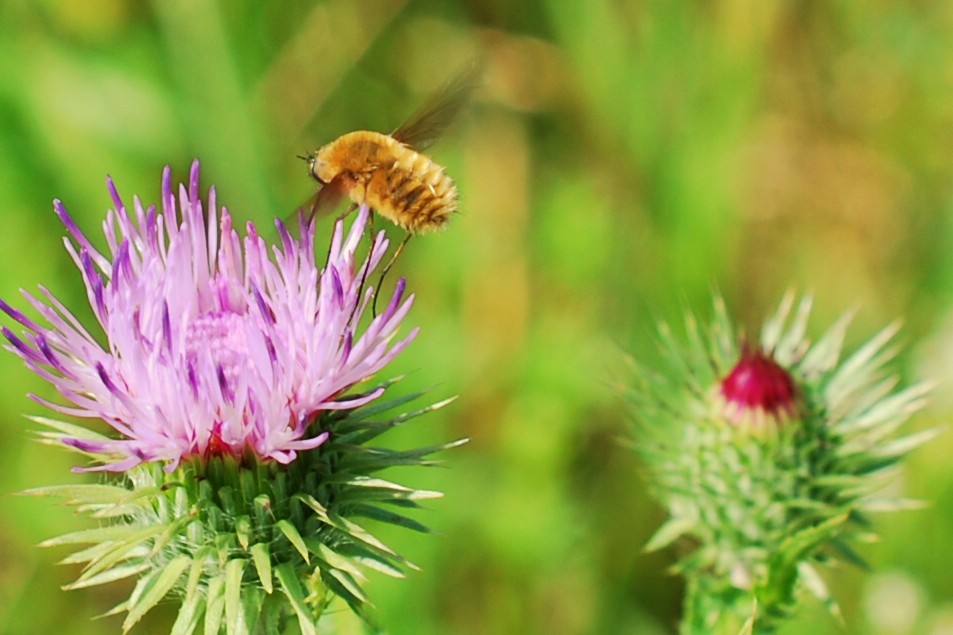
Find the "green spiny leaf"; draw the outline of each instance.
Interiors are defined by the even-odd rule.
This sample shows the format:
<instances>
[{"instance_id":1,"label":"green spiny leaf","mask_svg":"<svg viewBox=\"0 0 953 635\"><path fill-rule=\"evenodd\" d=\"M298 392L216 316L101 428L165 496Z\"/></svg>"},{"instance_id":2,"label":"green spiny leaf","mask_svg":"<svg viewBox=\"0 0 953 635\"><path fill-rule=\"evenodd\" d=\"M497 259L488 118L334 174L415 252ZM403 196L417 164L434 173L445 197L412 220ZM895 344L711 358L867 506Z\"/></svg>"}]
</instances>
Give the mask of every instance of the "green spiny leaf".
<instances>
[{"instance_id":1,"label":"green spiny leaf","mask_svg":"<svg viewBox=\"0 0 953 635\"><path fill-rule=\"evenodd\" d=\"M130 490L126 490L126 495L122 500L117 502L124 503L131 503L147 499L154 499L157 497L163 496L171 489L182 486L177 483L167 483L162 486L138 487Z\"/></svg>"},{"instance_id":2,"label":"green spiny leaf","mask_svg":"<svg viewBox=\"0 0 953 635\"><path fill-rule=\"evenodd\" d=\"M416 490L384 479L361 476L348 478L329 478L326 482L343 484L355 487L391 491L398 493L402 493L410 497L418 494L422 499L427 492L423 490ZM439 492L430 492L432 498L436 498L443 495Z\"/></svg>"},{"instance_id":3,"label":"green spiny leaf","mask_svg":"<svg viewBox=\"0 0 953 635\"><path fill-rule=\"evenodd\" d=\"M452 397L414 410L385 421L370 422L353 424L367 418L363 416L356 418L352 417L345 429L339 432L336 438L336 442L353 445L362 445L379 436L387 431L419 416L446 406L454 401L457 397Z\"/></svg>"},{"instance_id":4,"label":"green spiny leaf","mask_svg":"<svg viewBox=\"0 0 953 635\"><path fill-rule=\"evenodd\" d=\"M149 545L145 542L155 535L155 526L147 526L144 531L132 534L123 539L109 543L110 548L94 561L90 562L80 579L92 576L113 566L118 563L140 554L140 549Z\"/></svg>"},{"instance_id":5,"label":"green spiny leaf","mask_svg":"<svg viewBox=\"0 0 953 635\"><path fill-rule=\"evenodd\" d=\"M184 555L176 558L163 568L157 569L139 581L130 598L130 607L129 612L123 624L123 631L127 632L172 589L174 588L181 576L191 563L191 559Z\"/></svg>"},{"instance_id":6,"label":"green spiny leaf","mask_svg":"<svg viewBox=\"0 0 953 635\"><path fill-rule=\"evenodd\" d=\"M666 323L658 324L659 340L665 359L672 368L672 375L692 380L694 374L679 342L672 332L671 328ZM686 315L686 330L690 332L697 331L697 322L692 316Z\"/></svg>"},{"instance_id":7,"label":"green spiny leaf","mask_svg":"<svg viewBox=\"0 0 953 635\"><path fill-rule=\"evenodd\" d=\"M346 571L359 579L365 579L362 573L353 560L339 554L326 545L320 539L312 538L306 539L309 550L322 561L331 567Z\"/></svg>"},{"instance_id":8,"label":"green spiny leaf","mask_svg":"<svg viewBox=\"0 0 953 635\"><path fill-rule=\"evenodd\" d=\"M835 367L840 356L847 329L854 316L853 312L845 312L824 334L807 353L799 366L799 370L808 378L813 379Z\"/></svg>"},{"instance_id":9,"label":"green spiny leaf","mask_svg":"<svg viewBox=\"0 0 953 635\"><path fill-rule=\"evenodd\" d=\"M283 534L301 555L305 562L309 562L309 554L305 543L300 534L293 524L287 520L283 519L277 522L276 525Z\"/></svg>"},{"instance_id":10,"label":"green spiny leaf","mask_svg":"<svg viewBox=\"0 0 953 635\"><path fill-rule=\"evenodd\" d=\"M302 502L307 506L314 511L316 516L324 523L330 525L334 524L328 515L328 510L310 494L295 494L294 499Z\"/></svg>"},{"instance_id":11,"label":"green spiny leaf","mask_svg":"<svg viewBox=\"0 0 953 635\"><path fill-rule=\"evenodd\" d=\"M90 517L99 520L109 521L113 519L133 516L140 512L142 508L138 505L126 504L119 504L115 505L88 505L84 505L77 507L77 511L81 513L89 513Z\"/></svg>"},{"instance_id":12,"label":"green spiny leaf","mask_svg":"<svg viewBox=\"0 0 953 635\"><path fill-rule=\"evenodd\" d=\"M690 533L695 528L696 522L687 519L675 517L668 520L656 531L644 547L645 552L653 552L664 548L671 544L679 538Z\"/></svg>"},{"instance_id":13,"label":"green spiny leaf","mask_svg":"<svg viewBox=\"0 0 953 635\"><path fill-rule=\"evenodd\" d=\"M914 449L938 437L943 429L937 427L928 429L902 437L891 442L885 443L879 446L875 453L880 456L885 457L902 457Z\"/></svg>"},{"instance_id":14,"label":"green spiny leaf","mask_svg":"<svg viewBox=\"0 0 953 635\"><path fill-rule=\"evenodd\" d=\"M76 484L72 485L62 485L33 488L20 492L24 495L43 496L54 496L66 499L67 505L92 504L115 504L121 502L128 493L128 490L122 487L97 484Z\"/></svg>"},{"instance_id":15,"label":"green spiny leaf","mask_svg":"<svg viewBox=\"0 0 953 635\"><path fill-rule=\"evenodd\" d=\"M333 526L345 532L352 538L371 546L388 555L394 557L398 556L395 552L365 529L359 525L335 513L329 513L328 517L332 522Z\"/></svg>"},{"instance_id":16,"label":"green spiny leaf","mask_svg":"<svg viewBox=\"0 0 953 635\"><path fill-rule=\"evenodd\" d=\"M855 434L861 431L880 430L879 436L887 435L894 430L913 413L922 408L926 402L925 397L930 388L925 384L921 384L881 399L859 416L844 421L838 424L837 431L843 434Z\"/></svg>"},{"instance_id":17,"label":"green spiny leaf","mask_svg":"<svg viewBox=\"0 0 953 635\"><path fill-rule=\"evenodd\" d=\"M251 546L250 551L259 578L266 593L270 594L273 592L271 559L270 552L268 545L264 543L257 543Z\"/></svg>"},{"instance_id":18,"label":"green spiny leaf","mask_svg":"<svg viewBox=\"0 0 953 635\"><path fill-rule=\"evenodd\" d=\"M192 635L197 627L205 609L205 597L199 593L192 593L184 598L182 605L179 610L178 614L169 635Z\"/></svg>"},{"instance_id":19,"label":"green spiny leaf","mask_svg":"<svg viewBox=\"0 0 953 635\"><path fill-rule=\"evenodd\" d=\"M251 585L247 585L242 589L241 600L241 608L244 622L247 626L248 631L254 633L260 633L265 625L259 623L262 621L265 595L261 588Z\"/></svg>"},{"instance_id":20,"label":"green spiny leaf","mask_svg":"<svg viewBox=\"0 0 953 635\"><path fill-rule=\"evenodd\" d=\"M214 576L209 579L208 583L204 627L204 632L208 635L218 635L220 630L225 606L224 588L225 584L222 576Z\"/></svg>"},{"instance_id":21,"label":"green spiny leaf","mask_svg":"<svg viewBox=\"0 0 953 635\"><path fill-rule=\"evenodd\" d=\"M427 394L426 390L400 396L385 400L379 400L368 404L347 414L347 421L354 423L365 420L380 413L395 409L407 403L413 402Z\"/></svg>"},{"instance_id":22,"label":"green spiny leaf","mask_svg":"<svg viewBox=\"0 0 953 635\"><path fill-rule=\"evenodd\" d=\"M796 562L802 559L819 545L833 538L850 516L846 513L842 513L812 527L805 528L788 535L780 545L776 557L783 568L794 566Z\"/></svg>"},{"instance_id":23,"label":"green spiny leaf","mask_svg":"<svg viewBox=\"0 0 953 635\"><path fill-rule=\"evenodd\" d=\"M774 350L779 342L784 331L787 320L794 305L795 297L793 290L788 290L784 295L775 314L766 320L762 327L762 331L760 341L766 350ZM720 295L715 295L715 302L723 305L724 302Z\"/></svg>"},{"instance_id":24,"label":"green spiny leaf","mask_svg":"<svg viewBox=\"0 0 953 635\"><path fill-rule=\"evenodd\" d=\"M828 384L826 392L831 403L838 403L846 396L850 396L862 385L868 381L869 371L875 368L878 358L883 359L884 346L890 341L899 329L899 324L895 323L883 329L863 345L842 363Z\"/></svg>"},{"instance_id":25,"label":"green spiny leaf","mask_svg":"<svg viewBox=\"0 0 953 635\"><path fill-rule=\"evenodd\" d=\"M130 599L126 599L109 610L104 613L97 616L97 618L110 617L123 613L127 611L130 603Z\"/></svg>"},{"instance_id":26,"label":"green spiny leaf","mask_svg":"<svg viewBox=\"0 0 953 635\"><path fill-rule=\"evenodd\" d=\"M413 519L403 515L371 505L363 504L350 504L346 507L348 516L359 516L402 527L422 533L430 533L430 529L423 524Z\"/></svg>"},{"instance_id":27,"label":"green spiny leaf","mask_svg":"<svg viewBox=\"0 0 953 635\"><path fill-rule=\"evenodd\" d=\"M338 466L342 470L348 470L355 473L368 474L392 467L405 466L427 466L438 465L436 461L425 459L430 455L465 444L469 439L462 439L453 442L400 451L383 448L370 448L358 446L348 447L348 453L340 459Z\"/></svg>"},{"instance_id":28,"label":"green spiny leaf","mask_svg":"<svg viewBox=\"0 0 953 635\"><path fill-rule=\"evenodd\" d=\"M827 488L837 491L856 488L866 483L866 480L853 474L822 474L815 475L811 482L815 487L822 488Z\"/></svg>"},{"instance_id":29,"label":"green spiny leaf","mask_svg":"<svg viewBox=\"0 0 953 635\"><path fill-rule=\"evenodd\" d=\"M51 547L63 545L97 543L109 541L132 540L130 541L144 540L160 533L166 525L158 524L141 528L131 525L117 525L76 531L46 540L40 543L39 547Z\"/></svg>"},{"instance_id":30,"label":"green spiny leaf","mask_svg":"<svg viewBox=\"0 0 953 635\"><path fill-rule=\"evenodd\" d=\"M867 498L860 502L859 506L862 511L875 513L916 510L922 509L929 506L927 502L922 500L905 498Z\"/></svg>"},{"instance_id":31,"label":"green spiny leaf","mask_svg":"<svg viewBox=\"0 0 953 635\"><path fill-rule=\"evenodd\" d=\"M250 516L244 515L235 519L235 531L238 541L242 548L247 550L249 545L252 528Z\"/></svg>"},{"instance_id":32,"label":"green spiny leaf","mask_svg":"<svg viewBox=\"0 0 953 635\"><path fill-rule=\"evenodd\" d=\"M152 549L153 553L157 554L174 538L178 537L181 533L183 528L190 523L195 522L196 518L193 514L186 514L176 519L166 527L164 531L157 537L153 544Z\"/></svg>"},{"instance_id":33,"label":"green spiny leaf","mask_svg":"<svg viewBox=\"0 0 953 635\"><path fill-rule=\"evenodd\" d=\"M242 558L231 558L225 566L225 605L226 627L228 635L247 635L249 628L245 622L241 599L242 591L242 578L247 561Z\"/></svg>"},{"instance_id":34,"label":"green spiny leaf","mask_svg":"<svg viewBox=\"0 0 953 635\"><path fill-rule=\"evenodd\" d=\"M790 326L783 333L773 349L776 359L783 364L787 365L803 357L805 345L805 337L809 317L813 302L811 296L804 296L799 304L795 315Z\"/></svg>"},{"instance_id":35,"label":"green spiny leaf","mask_svg":"<svg viewBox=\"0 0 953 635\"><path fill-rule=\"evenodd\" d=\"M281 624L285 610L285 604L271 598L263 604L258 626L264 633L264 635L285 635L281 629Z\"/></svg>"},{"instance_id":36,"label":"green spiny leaf","mask_svg":"<svg viewBox=\"0 0 953 635\"><path fill-rule=\"evenodd\" d=\"M303 635L316 635L317 633L310 611L294 569L289 563L283 563L274 569L281 588L287 597L298 618L299 625Z\"/></svg>"},{"instance_id":37,"label":"green spiny leaf","mask_svg":"<svg viewBox=\"0 0 953 635\"><path fill-rule=\"evenodd\" d=\"M830 508L830 504L819 500L803 497L799 497L784 501L783 505L787 510L803 512L823 512Z\"/></svg>"},{"instance_id":38,"label":"green spiny leaf","mask_svg":"<svg viewBox=\"0 0 953 635\"><path fill-rule=\"evenodd\" d=\"M358 582L346 571L335 568L327 569L327 574L331 576L347 589L350 594L362 604L367 604L369 600Z\"/></svg>"},{"instance_id":39,"label":"green spiny leaf","mask_svg":"<svg viewBox=\"0 0 953 635\"><path fill-rule=\"evenodd\" d=\"M889 397L901 381L897 375L889 375L866 384L864 390L858 393L852 398L840 405L838 410L831 411L828 417L832 427L842 434L847 434L851 427L852 422L857 418L862 416L882 400Z\"/></svg>"},{"instance_id":40,"label":"green spiny leaf","mask_svg":"<svg viewBox=\"0 0 953 635\"><path fill-rule=\"evenodd\" d=\"M95 543L84 549L78 550L59 561L59 564L72 564L90 562L97 560L110 552L114 547L114 542ZM145 556L148 552L148 549L144 545L139 555Z\"/></svg>"},{"instance_id":41,"label":"green spiny leaf","mask_svg":"<svg viewBox=\"0 0 953 635\"><path fill-rule=\"evenodd\" d=\"M807 562L802 561L798 565L798 571L800 579L811 594L821 602L835 619L843 626L845 626L840 608L838 604L831 594L827 586L815 568Z\"/></svg>"},{"instance_id":42,"label":"green spiny leaf","mask_svg":"<svg viewBox=\"0 0 953 635\"><path fill-rule=\"evenodd\" d=\"M351 609L351 610L368 624L372 624L372 619L367 609L367 603L358 596L353 594L342 582L328 572L322 571L321 579L333 593L345 601Z\"/></svg>"},{"instance_id":43,"label":"green spiny leaf","mask_svg":"<svg viewBox=\"0 0 953 635\"><path fill-rule=\"evenodd\" d=\"M118 580L137 575L149 569L151 565L148 563L133 563L114 567L94 576L85 576L72 583L63 586L63 590L72 590L90 587L112 582Z\"/></svg>"},{"instance_id":44,"label":"green spiny leaf","mask_svg":"<svg viewBox=\"0 0 953 635\"><path fill-rule=\"evenodd\" d=\"M172 629L172 635L191 635L197 626L205 611L206 598L199 590L199 585L206 561L211 553L211 549L206 547L198 550L193 556L187 580L184 589L184 596L181 608Z\"/></svg>"},{"instance_id":45,"label":"green spiny leaf","mask_svg":"<svg viewBox=\"0 0 953 635\"><path fill-rule=\"evenodd\" d=\"M186 598L199 593L199 587L205 568L207 561L213 556L214 552L211 547L206 546L199 549L193 555L189 574L184 589Z\"/></svg>"},{"instance_id":46,"label":"green spiny leaf","mask_svg":"<svg viewBox=\"0 0 953 635\"><path fill-rule=\"evenodd\" d=\"M869 571L870 567L866 560L844 540L835 536L829 543L832 549L845 561L865 571Z\"/></svg>"},{"instance_id":47,"label":"green spiny leaf","mask_svg":"<svg viewBox=\"0 0 953 635\"><path fill-rule=\"evenodd\" d=\"M379 572L394 578L401 579L406 577L403 571L392 564L390 560L380 555L365 549L359 549L354 555L348 556L354 561L368 568Z\"/></svg>"}]
</instances>

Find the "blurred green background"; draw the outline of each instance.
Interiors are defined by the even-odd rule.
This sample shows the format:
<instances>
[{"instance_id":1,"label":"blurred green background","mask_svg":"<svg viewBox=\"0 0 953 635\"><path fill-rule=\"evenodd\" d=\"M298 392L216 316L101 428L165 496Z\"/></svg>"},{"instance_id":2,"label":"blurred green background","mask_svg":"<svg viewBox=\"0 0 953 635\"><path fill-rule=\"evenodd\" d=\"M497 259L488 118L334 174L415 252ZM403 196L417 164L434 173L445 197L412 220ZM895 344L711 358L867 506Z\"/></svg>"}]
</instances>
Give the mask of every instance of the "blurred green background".
<instances>
[{"instance_id":1,"label":"blurred green background","mask_svg":"<svg viewBox=\"0 0 953 635\"><path fill-rule=\"evenodd\" d=\"M1 0L0 8L0 298L44 284L84 315L85 296L49 202L58 196L92 235L110 205L103 178L110 173L125 197L157 201L162 166L183 180L193 157L202 160L202 179L237 218L263 225L290 213L314 191L298 155L352 129L392 130L433 90L472 59L484 63L486 82L460 122L430 152L459 183L463 208L446 233L414 240L397 266L419 298L409 320L423 329L394 372L414 371L403 389L432 385L434 400L459 393L460 400L390 438L395 447L470 436L472 443L445 456L447 467L393 477L448 494L423 516L437 536L380 531L423 569L400 582L373 575L368 589L392 635L673 633L680 609L681 584L666 572L674 553L646 554L640 549L662 518L626 445L627 417L622 402L608 387L623 350L653 361L652 323L677 318L686 306L706 314L716 288L742 323L754 329L789 287L816 295L815 334L843 310L860 307L850 335L855 344L895 318L905 321L899 370L908 380L931 377L939 383L932 405L908 430L949 420L953 404L953 3L906 0L640 0L335 0L316 2ZM128 587L60 592L78 572L35 543L87 523L51 501L11 495L28 487L75 481L68 453L34 443L23 413L42 414L24 393L52 393L11 354L2 355L0 405L0 634L117 634L122 618L92 619L121 601ZM930 508L877 519L884 539L863 549L874 571L826 570L850 633L949 635L953 630L953 439L949 434L913 455L895 489L933 502ZM785 634L846 632L810 600ZM159 608L136 633L167 633L171 611ZM343 609L335 616L341 634L361 631Z\"/></svg>"}]
</instances>

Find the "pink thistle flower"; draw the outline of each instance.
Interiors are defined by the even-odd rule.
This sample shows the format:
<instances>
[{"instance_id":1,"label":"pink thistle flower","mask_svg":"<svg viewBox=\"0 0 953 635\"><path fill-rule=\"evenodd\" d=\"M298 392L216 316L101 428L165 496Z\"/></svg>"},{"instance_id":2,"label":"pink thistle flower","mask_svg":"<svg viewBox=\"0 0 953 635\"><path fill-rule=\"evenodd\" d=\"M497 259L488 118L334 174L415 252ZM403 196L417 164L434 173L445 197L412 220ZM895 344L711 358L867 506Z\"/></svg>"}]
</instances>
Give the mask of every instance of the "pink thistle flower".
<instances>
[{"instance_id":1,"label":"pink thistle flower","mask_svg":"<svg viewBox=\"0 0 953 635\"><path fill-rule=\"evenodd\" d=\"M112 440L65 438L67 444L105 458L102 465L77 469L125 471L144 462L163 461L169 473L185 458L229 454L239 457L249 451L262 458L290 464L298 452L315 448L327 440L327 433L318 433L310 426L320 411L355 408L378 397L382 388L352 399L341 396L348 388L379 371L411 341L418 330L394 342L395 335L414 298L403 299L404 281L400 281L386 309L360 332L357 326L374 292L361 284L387 251L383 231L374 240L366 261L356 267L355 254L370 213L363 206L345 237L342 220L337 222L326 266L322 270L315 262L314 223L300 222L300 239L295 239L279 221L280 245L269 250L253 224L248 222L245 237L241 239L226 208L218 211L214 187L203 204L199 194L199 163L192 164L188 187L180 186L176 198L167 167L163 174L161 212L136 200L129 210L110 179L107 184L115 206L102 223L108 251L98 252L57 199L53 207L71 236L63 242L83 276L91 308L106 338L103 346L51 292L41 286L39 296L22 293L49 325L41 325L0 299L0 308L26 329L20 336L2 327L11 349L37 374L51 383L70 405L52 403L34 395L30 396L55 411L76 417L102 419L120 434Z\"/></svg>"}]
</instances>

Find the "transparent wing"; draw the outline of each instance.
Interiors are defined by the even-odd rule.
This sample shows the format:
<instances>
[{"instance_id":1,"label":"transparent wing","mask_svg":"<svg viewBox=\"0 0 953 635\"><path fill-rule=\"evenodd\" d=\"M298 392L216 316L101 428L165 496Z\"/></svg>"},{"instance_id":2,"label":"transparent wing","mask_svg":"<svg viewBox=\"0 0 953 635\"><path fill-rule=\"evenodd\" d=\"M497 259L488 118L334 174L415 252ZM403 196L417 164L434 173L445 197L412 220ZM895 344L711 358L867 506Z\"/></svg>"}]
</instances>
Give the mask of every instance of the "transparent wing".
<instances>
[{"instance_id":1,"label":"transparent wing","mask_svg":"<svg viewBox=\"0 0 953 635\"><path fill-rule=\"evenodd\" d=\"M309 221L317 216L325 216L337 208L340 202L347 192L347 184L343 175L340 175L328 183L321 186L301 207L304 211L306 217Z\"/></svg>"},{"instance_id":2,"label":"transparent wing","mask_svg":"<svg viewBox=\"0 0 953 635\"><path fill-rule=\"evenodd\" d=\"M442 89L435 93L402 125L391 134L392 137L417 150L423 150L435 142L455 119L469 100L475 88L482 82L482 66L476 63L471 63L448 82Z\"/></svg>"}]
</instances>

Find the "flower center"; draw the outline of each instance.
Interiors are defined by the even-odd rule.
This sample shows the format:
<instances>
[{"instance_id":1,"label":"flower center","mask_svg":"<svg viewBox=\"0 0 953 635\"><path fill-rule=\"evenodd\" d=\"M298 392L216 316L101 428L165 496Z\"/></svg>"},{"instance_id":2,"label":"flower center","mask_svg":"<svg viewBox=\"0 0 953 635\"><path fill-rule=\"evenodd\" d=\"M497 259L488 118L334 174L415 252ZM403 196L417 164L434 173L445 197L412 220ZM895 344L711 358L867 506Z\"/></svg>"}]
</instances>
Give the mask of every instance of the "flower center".
<instances>
[{"instance_id":1,"label":"flower center","mask_svg":"<svg viewBox=\"0 0 953 635\"><path fill-rule=\"evenodd\" d=\"M234 389L238 378L251 364L244 327L243 315L233 312L211 312L200 316L189 324L186 335L186 347L187 359L190 364L199 368L210 361L219 382L225 382L223 388Z\"/></svg>"}]
</instances>

